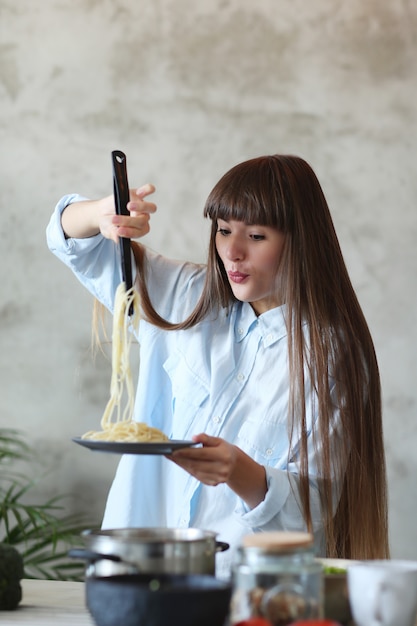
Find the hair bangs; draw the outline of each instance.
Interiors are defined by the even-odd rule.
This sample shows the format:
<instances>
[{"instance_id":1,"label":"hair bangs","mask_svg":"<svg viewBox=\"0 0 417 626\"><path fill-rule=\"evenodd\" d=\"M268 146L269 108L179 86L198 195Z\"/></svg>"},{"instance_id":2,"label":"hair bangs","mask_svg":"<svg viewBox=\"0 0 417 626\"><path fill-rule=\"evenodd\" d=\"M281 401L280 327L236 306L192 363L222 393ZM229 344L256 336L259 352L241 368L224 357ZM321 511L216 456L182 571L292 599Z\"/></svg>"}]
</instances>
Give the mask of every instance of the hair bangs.
<instances>
[{"instance_id":1,"label":"hair bangs","mask_svg":"<svg viewBox=\"0 0 417 626\"><path fill-rule=\"evenodd\" d=\"M256 224L276 228L282 231L287 231L284 203L281 192L281 185L277 178L275 168L273 164L273 157L260 157L237 165L227 172L219 181L208 196L204 210L204 215L214 221L221 219L227 221L240 221L248 225Z\"/></svg>"}]
</instances>

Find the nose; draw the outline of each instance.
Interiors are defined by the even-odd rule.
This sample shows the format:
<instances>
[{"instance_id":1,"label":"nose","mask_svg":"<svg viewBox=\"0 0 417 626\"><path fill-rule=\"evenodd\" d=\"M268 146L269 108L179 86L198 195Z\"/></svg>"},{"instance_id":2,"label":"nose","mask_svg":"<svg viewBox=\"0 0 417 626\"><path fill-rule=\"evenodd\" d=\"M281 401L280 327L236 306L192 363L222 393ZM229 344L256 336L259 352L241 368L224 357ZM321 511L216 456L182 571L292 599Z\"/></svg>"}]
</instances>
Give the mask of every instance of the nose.
<instances>
[{"instance_id":1,"label":"nose","mask_svg":"<svg viewBox=\"0 0 417 626\"><path fill-rule=\"evenodd\" d=\"M244 248L241 242L237 236L229 235L227 242L227 248L226 252L227 254L227 258L232 261L242 260L244 256Z\"/></svg>"}]
</instances>

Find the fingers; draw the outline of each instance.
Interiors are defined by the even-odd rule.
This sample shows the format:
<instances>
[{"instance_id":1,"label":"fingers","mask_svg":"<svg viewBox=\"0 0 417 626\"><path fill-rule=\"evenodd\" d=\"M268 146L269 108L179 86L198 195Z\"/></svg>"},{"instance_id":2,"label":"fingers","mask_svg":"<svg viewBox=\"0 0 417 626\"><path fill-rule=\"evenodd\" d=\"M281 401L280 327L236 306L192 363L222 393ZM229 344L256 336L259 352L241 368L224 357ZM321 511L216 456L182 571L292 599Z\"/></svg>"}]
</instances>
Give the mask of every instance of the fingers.
<instances>
[{"instance_id":1,"label":"fingers","mask_svg":"<svg viewBox=\"0 0 417 626\"><path fill-rule=\"evenodd\" d=\"M234 455L234 447L220 438L214 437L202 433L192 437L193 441L203 444L202 447L192 447L178 450L168 457L172 461L206 485L216 485L227 482L233 467Z\"/></svg>"},{"instance_id":2,"label":"fingers","mask_svg":"<svg viewBox=\"0 0 417 626\"><path fill-rule=\"evenodd\" d=\"M114 214L112 217L112 226L115 228L117 237L123 237L131 239L137 239L142 237L150 231L150 215L157 210L156 204L145 200L146 196L150 195L155 191L155 187L151 184L147 184L135 190L130 190L130 197L131 199L127 205L129 215L118 215Z\"/></svg>"},{"instance_id":3,"label":"fingers","mask_svg":"<svg viewBox=\"0 0 417 626\"><path fill-rule=\"evenodd\" d=\"M128 216L122 216L116 215L112 217L112 225L117 231L117 236L132 239L137 239L147 234L150 230L150 223L149 225L150 215L147 213L140 213L140 214Z\"/></svg>"},{"instance_id":4,"label":"fingers","mask_svg":"<svg viewBox=\"0 0 417 626\"><path fill-rule=\"evenodd\" d=\"M152 184L148 183L140 187L134 192L136 196L142 199L148 195L149 195L155 192L155 186Z\"/></svg>"},{"instance_id":5,"label":"fingers","mask_svg":"<svg viewBox=\"0 0 417 626\"><path fill-rule=\"evenodd\" d=\"M221 439L216 437L210 436L204 433L200 433L200 434L192 436L192 440L197 443L201 443L204 447L212 447L220 445L222 441Z\"/></svg>"},{"instance_id":6,"label":"fingers","mask_svg":"<svg viewBox=\"0 0 417 626\"><path fill-rule=\"evenodd\" d=\"M111 195L99 201L99 228L101 233L107 238L112 240L117 244L120 236L131 239L137 239L147 234L150 231L149 216L157 210L156 204L147 201L146 197L155 191L154 185L150 184L146 184L138 188L130 190L130 200L127 205L129 215L119 215L115 213L115 205L114 196Z\"/></svg>"},{"instance_id":7,"label":"fingers","mask_svg":"<svg viewBox=\"0 0 417 626\"><path fill-rule=\"evenodd\" d=\"M135 190L130 190L130 200L127 207L131 215L142 213L154 213L157 208L155 203L149 202L144 200L147 196L155 192L155 188L154 185L148 183Z\"/></svg>"},{"instance_id":8,"label":"fingers","mask_svg":"<svg viewBox=\"0 0 417 626\"><path fill-rule=\"evenodd\" d=\"M219 460L198 458L198 459L180 457L177 452L167 457L167 458L183 469L202 483L210 486L214 486L227 481L228 475L227 467Z\"/></svg>"}]
</instances>

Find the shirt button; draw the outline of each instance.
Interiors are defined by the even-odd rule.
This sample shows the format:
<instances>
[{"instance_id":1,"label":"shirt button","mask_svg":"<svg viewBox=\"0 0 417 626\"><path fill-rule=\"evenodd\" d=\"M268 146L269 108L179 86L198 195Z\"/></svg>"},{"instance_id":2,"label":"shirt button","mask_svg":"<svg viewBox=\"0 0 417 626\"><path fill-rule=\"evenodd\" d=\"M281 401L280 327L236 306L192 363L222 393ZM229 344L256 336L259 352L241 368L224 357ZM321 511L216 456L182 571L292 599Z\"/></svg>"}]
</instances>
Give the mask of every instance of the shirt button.
<instances>
[{"instance_id":1,"label":"shirt button","mask_svg":"<svg viewBox=\"0 0 417 626\"><path fill-rule=\"evenodd\" d=\"M273 451L271 448L268 448L266 451L266 455L269 456L271 456Z\"/></svg>"},{"instance_id":2,"label":"shirt button","mask_svg":"<svg viewBox=\"0 0 417 626\"><path fill-rule=\"evenodd\" d=\"M273 334L268 334L267 336L267 340L270 341L273 339Z\"/></svg>"},{"instance_id":3,"label":"shirt button","mask_svg":"<svg viewBox=\"0 0 417 626\"><path fill-rule=\"evenodd\" d=\"M243 335L244 331L245 330L241 327L238 328L238 333L239 335Z\"/></svg>"},{"instance_id":4,"label":"shirt button","mask_svg":"<svg viewBox=\"0 0 417 626\"><path fill-rule=\"evenodd\" d=\"M239 381L243 381L245 378L244 374L241 372L240 371L237 375L237 380Z\"/></svg>"},{"instance_id":5,"label":"shirt button","mask_svg":"<svg viewBox=\"0 0 417 626\"><path fill-rule=\"evenodd\" d=\"M218 424L219 423L221 419L220 416L214 416L212 421L216 424Z\"/></svg>"}]
</instances>

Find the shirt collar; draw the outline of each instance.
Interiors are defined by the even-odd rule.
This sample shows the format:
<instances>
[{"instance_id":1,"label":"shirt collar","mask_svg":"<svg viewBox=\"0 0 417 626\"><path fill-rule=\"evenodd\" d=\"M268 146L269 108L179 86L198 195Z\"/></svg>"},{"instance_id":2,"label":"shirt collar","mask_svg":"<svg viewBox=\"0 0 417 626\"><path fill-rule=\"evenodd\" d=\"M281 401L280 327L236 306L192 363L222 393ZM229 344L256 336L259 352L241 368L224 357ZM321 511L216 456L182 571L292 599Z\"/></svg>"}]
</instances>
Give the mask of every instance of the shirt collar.
<instances>
[{"instance_id":1,"label":"shirt collar","mask_svg":"<svg viewBox=\"0 0 417 626\"><path fill-rule=\"evenodd\" d=\"M249 303L240 302L234 305L237 308L236 313L234 329L236 342L240 342L251 332L257 332L262 338L264 346L268 347L287 335L287 331L285 319L285 313L286 309L285 305L274 308L257 317L253 309Z\"/></svg>"}]
</instances>

